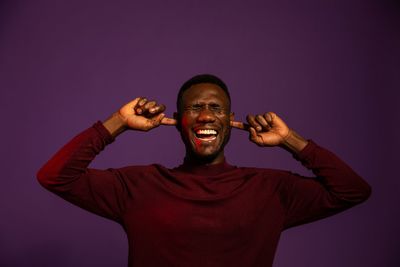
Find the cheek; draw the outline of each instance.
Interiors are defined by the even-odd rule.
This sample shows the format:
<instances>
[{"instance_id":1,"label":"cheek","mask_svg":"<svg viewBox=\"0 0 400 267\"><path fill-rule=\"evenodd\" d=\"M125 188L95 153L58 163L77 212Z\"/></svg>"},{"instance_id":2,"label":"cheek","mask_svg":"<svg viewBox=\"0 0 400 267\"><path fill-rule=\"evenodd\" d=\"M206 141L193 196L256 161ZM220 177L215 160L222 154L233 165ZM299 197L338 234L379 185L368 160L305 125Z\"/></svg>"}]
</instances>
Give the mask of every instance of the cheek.
<instances>
[{"instance_id":1,"label":"cheek","mask_svg":"<svg viewBox=\"0 0 400 267\"><path fill-rule=\"evenodd\" d=\"M199 150L201 146L201 141L197 139L194 139L195 146L197 150Z\"/></svg>"},{"instance_id":2,"label":"cheek","mask_svg":"<svg viewBox=\"0 0 400 267\"><path fill-rule=\"evenodd\" d=\"M188 121L187 117L183 116L181 119L181 124L182 128L187 128L188 124Z\"/></svg>"},{"instance_id":3,"label":"cheek","mask_svg":"<svg viewBox=\"0 0 400 267\"><path fill-rule=\"evenodd\" d=\"M189 136L190 130L190 121L188 117L184 116L181 119L180 123L181 125L181 133L186 136Z\"/></svg>"},{"instance_id":4,"label":"cheek","mask_svg":"<svg viewBox=\"0 0 400 267\"><path fill-rule=\"evenodd\" d=\"M183 116L181 119L180 124L181 122L181 128L183 132L184 133L185 133L187 137L188 137L190 129L190 123L191 119L186 116ZM196 149L199 150L201 148L202 144L203 143L199 140L195 138L193 139L193 143Z\"/></svg>"}]
</instances>

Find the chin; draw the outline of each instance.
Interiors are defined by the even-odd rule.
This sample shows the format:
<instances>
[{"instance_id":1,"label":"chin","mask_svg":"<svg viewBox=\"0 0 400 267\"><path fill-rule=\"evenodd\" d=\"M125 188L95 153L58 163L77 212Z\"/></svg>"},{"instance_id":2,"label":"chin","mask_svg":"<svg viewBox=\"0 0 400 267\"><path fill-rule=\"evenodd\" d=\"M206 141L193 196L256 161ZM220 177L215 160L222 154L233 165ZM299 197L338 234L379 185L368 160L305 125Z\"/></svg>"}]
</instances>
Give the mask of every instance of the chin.
<instances>
[{"instance_id":1,"label":"chin","mask_svg":"<svg viewBox=\"0 0 400 267\"><path fill-rule=\"evenodd\" d=\"M210 163L214 161L218 156L218 154L194 154L196 153L192 154L192 155L196 160L201 161L205 163Z\"/></svg>"},{"instance_id":2,"label":"chin","mask_svg":"<svg viewBox=\"0 0 400 267\"><path fill-rule=\"evenodd\" d=\"M228 140L229 140L229 136L223 140L221 140L218 138L212 142L208 143L203 141L197 140L199 139L195 137L189 138L184 138L182 135L186 148L186 155L190 158L206 163L211 163L221 156L223 153L224 147Z\"/></svg>"},{"instance_id":3,"label":"chin","mask_svg":"<svg viewBox=\"0 0 400 267\"><path fill-rule=\"evenodd\" d=\"M192 149L189 154L191 157L201 161L207 162L211 162L221 156L221 153L223 153L223 149L216 149L212 151L207 151L201 152L197 151L194 149Z\"/></svg>"}]
</instances>

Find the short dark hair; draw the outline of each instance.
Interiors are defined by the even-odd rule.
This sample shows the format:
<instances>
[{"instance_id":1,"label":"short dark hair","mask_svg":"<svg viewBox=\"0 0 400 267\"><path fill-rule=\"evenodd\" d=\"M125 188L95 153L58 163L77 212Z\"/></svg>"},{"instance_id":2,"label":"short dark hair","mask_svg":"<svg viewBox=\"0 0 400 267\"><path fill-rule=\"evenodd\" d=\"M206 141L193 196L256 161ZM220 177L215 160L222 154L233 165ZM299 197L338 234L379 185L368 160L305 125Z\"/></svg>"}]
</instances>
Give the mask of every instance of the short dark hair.
<instances>
[{"instance_id":1,"label":"short dark hair","mask_svg":"<svg viewBox=\"0 0 400 267\"><path fill-rule=\"evenodd\" d=\"M221 79L214 75L210 74L201 74L193 77L186 81L181 87L178 94L177 99L176 106L177 104L177 110L178 114L180 112L181 104L181 100L184 92L192 86L197 84L204 83L209 83L214 84L218 86L224 91L228 98L230 104L231 101L230 96L228 89L226 85Z\"/></svg>"}]
</instances>

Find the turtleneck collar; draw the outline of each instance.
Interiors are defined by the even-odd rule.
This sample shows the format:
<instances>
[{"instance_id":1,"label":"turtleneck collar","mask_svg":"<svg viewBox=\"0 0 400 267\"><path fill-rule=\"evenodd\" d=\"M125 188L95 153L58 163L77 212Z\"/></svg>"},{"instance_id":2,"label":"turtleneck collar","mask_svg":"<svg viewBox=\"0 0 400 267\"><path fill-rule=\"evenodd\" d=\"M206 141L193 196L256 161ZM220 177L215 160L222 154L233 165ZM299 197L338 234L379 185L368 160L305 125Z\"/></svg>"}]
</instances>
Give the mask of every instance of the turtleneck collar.
<instances>
[{"instance_id":1,"label":"turtleneck collar","mask_svg":"<svg viewBox=\"0 0 400 267\"><path fill-rule=\"evenodd\" d=\"M189 161L185 158L183 164L175 168L177 171L181 171L196 175L203 175L212 176L216 175L235 169L236 167L231 165L224 160L222 163L212 164L197 164Z\"/></svg>"}]
</instances>

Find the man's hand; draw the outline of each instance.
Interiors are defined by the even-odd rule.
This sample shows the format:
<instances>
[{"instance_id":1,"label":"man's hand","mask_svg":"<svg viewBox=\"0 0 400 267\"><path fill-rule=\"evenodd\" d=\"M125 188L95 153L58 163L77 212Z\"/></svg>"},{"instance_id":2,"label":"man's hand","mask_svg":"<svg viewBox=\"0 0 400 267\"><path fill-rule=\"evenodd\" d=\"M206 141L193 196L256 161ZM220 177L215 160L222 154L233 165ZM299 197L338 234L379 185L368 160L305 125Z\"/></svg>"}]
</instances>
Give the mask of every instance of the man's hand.
<instances>
[{"instance_id":1,"label":"man's hand","mask_svg":"<svg viewBox=\"0 0 400 267\"><path fill-rule=\"evenodd\" d=\"M286 138L289 134L290 130L286 124L273 112L269 112L262 115L255 115L257 116L249 115L247 117L247 121L249 124L250 140L256 144L260 146L275 146L283 144Z\"/></svg>"},{"instance_id":2,"label":"man's hand","mask_svg":"<svg viewBox=\"0 0 400 267\"><path fill-rule=\"evenodd\" d=\"M145 98L139 97L128 103L122 107L119 111L115 113L108 119L103 123L104 125L114 137L124 131L128 129L143 131L148 131L162 124L165 125L175 125L176 123L175 119L166 118L164 113L165 109L165 106L154 101L149 101Z\"/></svg>"},{"instance_id":3,"label":"man's hand","mask_svg":"<svg viewBox=\"0 0 400 267\"><path fill-rule=\"evenodd\" d=\"M124 121L126 127L130 129L143 131L147 131L159 126L161 124L174 125L173 119L165 118L165 114L163 113L165 110L165 106L154 101L150 101L145 98L137 98L122 107L119 111L120 118Z\"/></svg>"},{"instance_id":4,"label":"man's hand","mask_svg":"<svg viewBox=\"0 0 400 267\"><path fill-rule=\"evenodd\" d=\"M286 149L292 152L297 153L301 151L307 144L307 141L292 130L288 127L284 121L273 112L269 112L262 115L255 115L257 116L249 115L247 117L247 124L241 122L231 121L231 127L237 128L249 131L249 139L253 142L259 146L281 146Z\"/></svg>"}]
</instances>

